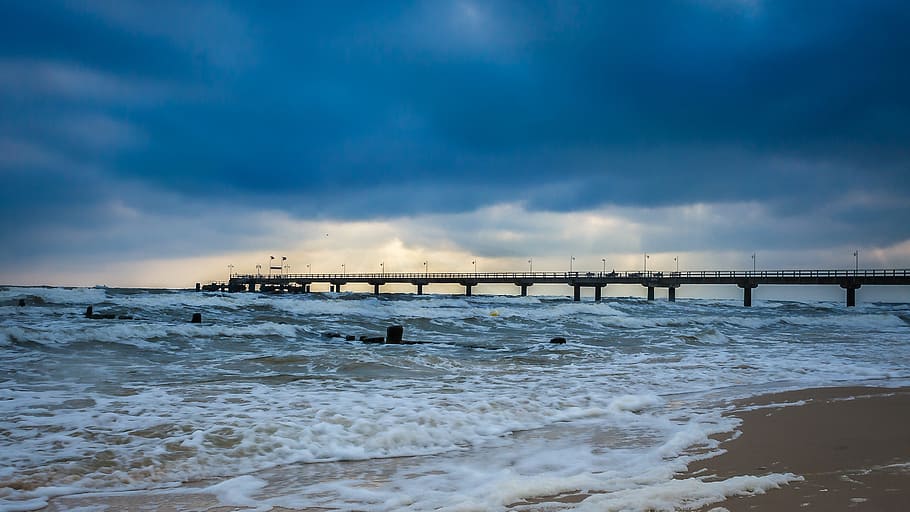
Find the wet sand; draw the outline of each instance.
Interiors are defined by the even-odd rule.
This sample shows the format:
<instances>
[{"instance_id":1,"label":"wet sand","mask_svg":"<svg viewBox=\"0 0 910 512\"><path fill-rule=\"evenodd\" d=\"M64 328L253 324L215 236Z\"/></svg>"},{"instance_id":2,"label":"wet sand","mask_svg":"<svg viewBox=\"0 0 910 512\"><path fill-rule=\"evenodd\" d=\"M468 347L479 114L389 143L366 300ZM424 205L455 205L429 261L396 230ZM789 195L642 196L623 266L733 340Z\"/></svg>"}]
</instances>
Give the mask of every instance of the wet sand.
<instances>
[{"instance_id":1,"label":"wet sand","mask_svg":"<svg viewBox=\"0 0 910 512\"><path fill-rule=\"evenodd\" d=\"M689 466L690 474L711 480L746 474L795 473L805 479L758 495L734 497L700 510L759 511L910 511L910 388L887 389L858 387L812 389L767 395L745 402L734 415L742 419L741 436L722 444L728 453ZM800 405L780 406L787 403Z\"/></svg>"}]
</instances>

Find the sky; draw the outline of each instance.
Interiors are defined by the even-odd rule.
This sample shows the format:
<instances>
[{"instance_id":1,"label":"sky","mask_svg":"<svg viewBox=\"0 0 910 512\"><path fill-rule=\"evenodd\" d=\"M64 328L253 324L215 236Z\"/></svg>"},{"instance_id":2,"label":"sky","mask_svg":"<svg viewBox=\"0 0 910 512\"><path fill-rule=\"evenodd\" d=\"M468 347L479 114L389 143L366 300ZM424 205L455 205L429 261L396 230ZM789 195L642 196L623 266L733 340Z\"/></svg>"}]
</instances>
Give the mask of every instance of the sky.
<instances>
[{"instance_id":1,"label":"sky","mask_svg":"<svg viewBox=\"0 0 910 512\"><path fill-rule=\"evenodd\" d=\"M366 272L451 271L482 271L639 269L647 262L650 269L742 269L757 268L853 268L857 249L861 268L910 268L910 4L902 1L701 0L571 1L279 2L0 0L0 284L24 284L182 287L226 278L230 268L245 273L284 255L293 272Z\"/></svg>"}]
</instances>

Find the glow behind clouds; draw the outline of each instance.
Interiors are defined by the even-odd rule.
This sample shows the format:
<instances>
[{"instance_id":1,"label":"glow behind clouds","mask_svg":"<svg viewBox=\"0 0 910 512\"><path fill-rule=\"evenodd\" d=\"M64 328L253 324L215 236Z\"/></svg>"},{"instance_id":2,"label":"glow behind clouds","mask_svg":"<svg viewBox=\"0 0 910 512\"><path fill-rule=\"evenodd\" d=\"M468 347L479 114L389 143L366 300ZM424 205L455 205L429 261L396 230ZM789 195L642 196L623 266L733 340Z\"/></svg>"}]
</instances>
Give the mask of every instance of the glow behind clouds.
<instances>
[{"instance_id":1,"label":"glow behind clouds","mask_svg":"<svg viewBox=\"0 0 910 512\"><path fill-rule=\"evenodd\" d=\"M216 221L227 226L234 220L256 235L239 240L245 245L261 245L263 249L222 249L216 254L190 258L144 257L137 252L134 260L106 260L85 264L63 263L50 272L23 271L24 284L50 282L74 286L89 283L130 286L192 287L195 282L225 280L231 263L236 273L255 273L259 263L266 274L270 256L286 256L292 273L316 272L340 273L344 262L346 272L381 272L383 262L385 272L424 272L423 261L429 262L430 271L473 272L476 259L478 272L526 271L530 257L535 271L568 271L570 257L575 255L574 270L601 271L605 257L608 270L634 270L643 268L643 252L649 252L648 269L673 271L678 257L681 270L751 269L751 252L734 249L705 251L698 248L711 245L724 246L724 236L744 243L766 231L776 232L787 239L786 221L768 215L757 204L697 205L649 209L615 207L567 213L533 212L518 204L502 204L466 213L425 215L378 220L350 221L310 221L291 218L282 212L236 212L236 217ZM805 268L853 268L852 247L846 246L793 251L784 244L758 251L758 269ZM168 218L147 218L120 205L110 205L122 218L123 225L116 237L136 237L135 246L156 246L155 237L167 245L168 229L144 230L132 226L170 226ZM893 246L861 252L862 268L894 268L910 258L910 241ZM206 227L217 222L213 219L201 218L183 226L194 231L199 243L206 242ZM561 294L563 290L551 287L539 287L531 292ZM752 218L753 224L745 232L736 218ZM391 291L413 291L408 286L386 288ZM510 293L510 286L494 292ZM624 293L638 294L638 286ZM89 238L84 241L90 245L100 243ZM805 227L798 225L792 228L797 233ZM97 232L87 231L86 236L96 236Z\"/></svg>"}]
</instances>

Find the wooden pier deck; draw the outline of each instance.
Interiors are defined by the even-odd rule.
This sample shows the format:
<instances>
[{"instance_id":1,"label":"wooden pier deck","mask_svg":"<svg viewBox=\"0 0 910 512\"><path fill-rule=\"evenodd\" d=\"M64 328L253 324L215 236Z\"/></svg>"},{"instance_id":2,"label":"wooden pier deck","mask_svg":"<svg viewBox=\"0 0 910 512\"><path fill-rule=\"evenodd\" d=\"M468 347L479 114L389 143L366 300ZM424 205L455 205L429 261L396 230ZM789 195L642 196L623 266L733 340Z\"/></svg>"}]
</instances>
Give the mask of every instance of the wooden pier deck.
<instances>
[{"instance_id":1,"label":"wooden pier deck","mask_svg":"<svg viewBox=\"0 0 910 512\"><path fill-rule=\"evenodd\" d=\"M472 295L472 288L481 284L512 284L518 287L522 296L526 296L528 287L538 284L561 284L574 288L574 301L580 301L582 288L595 288L595 300L600 300L604 286L612 284L638 284L647 288L649 300L654 300L654 288L667 288L669 301L675 301L675 290L683 285L735 285L743 289L743 304L751 307L751 290L760 285L835 285L845 289L847 306L855 306L855 291L864 285L910 285L910 269L861 269L857 270L772 270L750 271L723 270L668 272L651 271L595 272L573 272L397 273L254 274L232 274L227 283L214 283L203 286L197 283L197 290L240 291L282 291L307 293L313 283L328 284L333 291L341 291L343 286L350 284L367 284L373 286L373 292L378 295L381 286L394 283L415 285L417 294L423 294L423 287L432 284L456 284L464 287L466 296Z\"/></svg>"}]
</instances>

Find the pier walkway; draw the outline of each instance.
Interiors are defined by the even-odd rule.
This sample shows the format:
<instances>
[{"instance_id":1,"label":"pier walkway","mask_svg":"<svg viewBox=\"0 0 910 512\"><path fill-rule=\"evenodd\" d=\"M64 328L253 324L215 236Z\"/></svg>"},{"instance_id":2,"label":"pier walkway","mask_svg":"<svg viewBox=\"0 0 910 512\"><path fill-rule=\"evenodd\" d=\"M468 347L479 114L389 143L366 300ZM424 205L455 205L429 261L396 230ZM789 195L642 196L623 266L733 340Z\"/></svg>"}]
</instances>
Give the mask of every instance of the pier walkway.
<instances>
[{"instance_id":1,"label":"pier walkway","mask_svg":"<svg viewBox=\"0 0 910 512\"><path fill-rule=\"evenodd\" d=\"M743 306L751 306L752 289L760 285L838 285L846 291L846 306L855 306L857 289L864 285L910 285L910 269L885 269L861 270L823 270L699 271L665 272L654 271L592 272L514 272L470 273L353 273L303 274L232 274L227 283L214 283L203 286L197 282L196 290L216 291L309 292L313 283L329 284L331 291L340 292L345 284L372 284L374 294L379 294L381 286L392 283L415 285L417 294L423 294L423 287L432 284L457 284L465 288L465 295L472 296L472 288L481 284L512 284L518 287L522 296L527 295L528 288L536 284L562 284L574 288L574 301L581 301L581 288L594 288L596 300L601 300L603 288L611 284L638 284L647 288L647 300L654 300L655 288L667 288L669 301L675 301L675 290L683 285L736 285L743 290Z\"/></svg>"}]
</instances>

